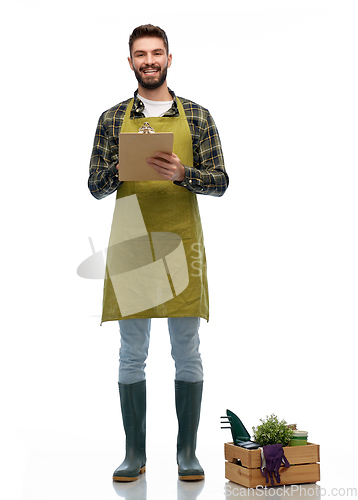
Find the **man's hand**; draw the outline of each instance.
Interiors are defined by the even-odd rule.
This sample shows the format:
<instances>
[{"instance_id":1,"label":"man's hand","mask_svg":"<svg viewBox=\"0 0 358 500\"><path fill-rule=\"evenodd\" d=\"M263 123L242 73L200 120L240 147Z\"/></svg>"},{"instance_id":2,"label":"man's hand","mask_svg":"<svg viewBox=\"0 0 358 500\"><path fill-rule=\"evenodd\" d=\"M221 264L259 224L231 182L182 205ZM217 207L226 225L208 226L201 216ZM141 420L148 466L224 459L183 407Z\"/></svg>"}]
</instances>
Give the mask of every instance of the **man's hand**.
<instances>
[{"instance_id":1,"label":"man's hand","mask_svg":"<svg viewBox=\"0 0 358 500\"><path fill-rule=\"evenodd\" d=\"M156 152L156 158L148 158L146 162L162 175L165 180L175 181L183 181L185 176L185 169L180 160L174 153L168 154L160 152Z\"/></svg>"}]
</instances>

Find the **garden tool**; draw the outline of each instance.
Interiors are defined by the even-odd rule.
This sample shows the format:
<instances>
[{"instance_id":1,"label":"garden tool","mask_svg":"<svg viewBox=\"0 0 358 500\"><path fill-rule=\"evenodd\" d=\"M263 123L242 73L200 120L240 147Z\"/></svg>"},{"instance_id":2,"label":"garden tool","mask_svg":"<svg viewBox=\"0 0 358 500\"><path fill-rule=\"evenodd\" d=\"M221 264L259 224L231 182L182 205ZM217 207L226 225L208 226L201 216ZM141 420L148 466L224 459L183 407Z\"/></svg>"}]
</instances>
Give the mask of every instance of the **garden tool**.
<instances>
[{"instance_id":1,"label":"garden tool","mask_svg":"<svg viewBox=\"0 0 358 500\"><path fill-rule=\"evenodd\" d=\"M239 418L231 411L227 409L226 411L227 415L220 418L223 419L222 424L230 424L230 427L220 427L223 429L231 429L232 436L234 445L242 447L248 449L258 449L261 445L255 442L251 441L251 437L247 430Z\"/></svg>"}]
</instances>

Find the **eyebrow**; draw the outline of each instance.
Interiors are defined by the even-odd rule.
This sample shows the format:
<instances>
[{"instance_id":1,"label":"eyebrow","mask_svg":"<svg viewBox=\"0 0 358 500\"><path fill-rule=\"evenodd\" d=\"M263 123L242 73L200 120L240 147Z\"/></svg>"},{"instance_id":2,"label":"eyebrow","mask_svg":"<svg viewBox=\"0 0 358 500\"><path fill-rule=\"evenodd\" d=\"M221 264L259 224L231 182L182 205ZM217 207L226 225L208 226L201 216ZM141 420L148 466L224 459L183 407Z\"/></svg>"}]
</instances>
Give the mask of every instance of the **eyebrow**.
<instances>
[{"instance_id":1,"label":"eyebrow","mask_svg":"<svg viewBox=\"0 0 358 500\"><path fill-rule=\"evenodd\" d=\"M164 53L165 52L163 48L156 48L158 49L154 49L150 51L143 50L139 49L137 50L132 54L134 55L142 53L151 52L160 52Z\"/></svg>"}]
</instances>

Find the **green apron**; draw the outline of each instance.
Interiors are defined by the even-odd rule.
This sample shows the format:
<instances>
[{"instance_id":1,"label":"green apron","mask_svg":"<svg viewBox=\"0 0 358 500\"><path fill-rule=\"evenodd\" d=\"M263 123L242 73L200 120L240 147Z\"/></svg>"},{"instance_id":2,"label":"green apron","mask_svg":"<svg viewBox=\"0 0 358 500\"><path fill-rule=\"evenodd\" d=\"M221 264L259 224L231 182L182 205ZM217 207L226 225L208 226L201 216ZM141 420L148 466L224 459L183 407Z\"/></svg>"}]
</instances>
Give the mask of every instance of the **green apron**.
<instances>
[{"instance_id":1,"label":"green apron","mask_svg":"<svg viewBox=\"0 0 358 500\"><path fill-rule=\"evenodd\" d=\"M116 320L134 318L176 317L200 317L209 320L209 307L205 252L201 222L196 195L188 190L169 181L125 181L118 189L107 256L106 273L104 285L102 322ZM192 137L182 104L178 101L179 116L130 119L130 113L133 103L133 99L128 105L120 132L137 132L147 120L156 132L174 132L173 150L183 164L189 166L193 166Z\"/></svg>"}]
</instances>

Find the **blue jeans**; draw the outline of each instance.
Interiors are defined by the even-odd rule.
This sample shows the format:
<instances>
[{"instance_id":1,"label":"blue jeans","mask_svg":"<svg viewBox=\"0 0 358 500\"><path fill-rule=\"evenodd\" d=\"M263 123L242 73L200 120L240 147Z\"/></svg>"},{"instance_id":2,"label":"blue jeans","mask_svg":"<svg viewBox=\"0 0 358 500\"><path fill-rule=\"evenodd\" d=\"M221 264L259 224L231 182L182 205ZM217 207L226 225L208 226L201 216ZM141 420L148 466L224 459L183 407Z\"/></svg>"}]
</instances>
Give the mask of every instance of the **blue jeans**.
<instances>
[{"instance_id":1,"label":"blue jeans","mask_svg":"<svg viewBox=\"0 0 358 500\"><path fill-rule=\"evenodd\" d=\"M203 371L201 357L199 350L199 332L200 318L196 317L183 317L179 318L168 318L168 326L171 344L171 354L175 364L175 379L190 382L198 382L203 380ZM145 380L145 369L149 346L151 323L151 319L135 319L119 320L121 339L119 373L119 383L126 384L131 384Z\"/></svg>"}]
</instances>

